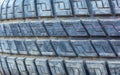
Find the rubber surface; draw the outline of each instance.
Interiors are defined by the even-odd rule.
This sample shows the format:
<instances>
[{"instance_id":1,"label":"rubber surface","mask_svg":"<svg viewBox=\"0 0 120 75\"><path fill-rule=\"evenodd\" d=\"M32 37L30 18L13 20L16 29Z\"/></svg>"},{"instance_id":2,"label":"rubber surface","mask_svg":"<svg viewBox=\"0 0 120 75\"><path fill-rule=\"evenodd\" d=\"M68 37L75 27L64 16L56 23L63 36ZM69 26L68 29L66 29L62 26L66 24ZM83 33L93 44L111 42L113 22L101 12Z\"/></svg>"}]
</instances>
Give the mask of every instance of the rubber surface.
<instances>
[{"instance_id":1,"label":"rubber surface","mask_svg":"<svg viewBox=\"0 0 120 75\"><path fill-rule=\"evenodd\" d=\"M64 60L60 59L54 59L32 58L19 57L15 58L17 57L12 57L2 56L1 58L0 67L1 75L119 75L119 70L118 70L120 67L120 61L118 60L106 60L108 61L102 60L78 60L76 59L72 60L74 59L68 60L69 59Z\"/></svg>"},{"instance_id":2,"label":"rubber surface","mask_svg":"<svg viewBox=\"0 0 120 75\"><path fill-rule=\"evenodd\" d=\"M0 0L0 75L120 75L120 38L120 0Z\"/></svg>"},{"instance_id":3,"label":"rubber surface","mask_svg":"<svg viewBox=\"0 0 120 75\"><path fill-rule=\"evenodd\" d=\"M44 56L66 56L71 57L69 56L74 57L119 57L120 55L120 50L119 52L120 44L120 40L107 40L109 41L105 40L0 40L1 44L1 50L0 52L6 53L17 54L33 55Z\"/></svg>"},{"instance_id":4,"label":"rubber surface","mask_svg":"<svg viewBox=\"0 0 120 75\"><path fill-rule=\"evenodd\" d=\"M1 20L11 19L24 18L41 17L47 17L45 18L52 17L61 17L65 16L63 17L74 16L72 17L79 16L90 16L103 15L107 16L108 15L112 16L119 15L120 13L119 0L96 0L98 1L92 0L43 0L45 1L41 0L30 0L32 1L26 0L1 0L0 6L0 10L1 14L0 15Z\"/></svg>"},{"instance_id":5,"label":"rubber surface","mask_svg":"<svg viewBox=\"0 0 120 75\"><path fill-rule=\"evenodd\" d=\"M118 19L113 20L115 19L88 19L84 20L84 19L82 20L60 20L54 21L56 20L43 21L39 22L39 21L24 22L8 23L4 23L0 24L0 28L1 28L0 32L0 36L7 36L11 37L9 36L20 37L48 37L48 36L51 37L92 37L90 36L101 37L99 36L104 37L102 36L107 37L113 37L120 36L120 31L119 33L120 27L119 28L120 24L120 20Z\"/></svg>"}]
</instances>

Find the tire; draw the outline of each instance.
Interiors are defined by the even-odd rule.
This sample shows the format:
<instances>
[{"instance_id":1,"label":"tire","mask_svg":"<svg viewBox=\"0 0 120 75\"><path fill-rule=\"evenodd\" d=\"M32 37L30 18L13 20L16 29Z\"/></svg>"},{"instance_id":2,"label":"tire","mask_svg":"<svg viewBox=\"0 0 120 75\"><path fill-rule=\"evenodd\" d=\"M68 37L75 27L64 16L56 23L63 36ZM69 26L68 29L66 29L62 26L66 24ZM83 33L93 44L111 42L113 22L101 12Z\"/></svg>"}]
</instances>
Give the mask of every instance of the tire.
<instances>
[{"instance_id":1,"label":"tire","mask_svg":"<svg viewBox=\"0 0 120 75\"><path fill-rule=\"evenodd\" d=\"M0 0L0 74L3 75L119 75L120 63L120 18L119 20L120 13L119 0L101 0L97 1L93 0Z\"/></svg>"}]
</instances>

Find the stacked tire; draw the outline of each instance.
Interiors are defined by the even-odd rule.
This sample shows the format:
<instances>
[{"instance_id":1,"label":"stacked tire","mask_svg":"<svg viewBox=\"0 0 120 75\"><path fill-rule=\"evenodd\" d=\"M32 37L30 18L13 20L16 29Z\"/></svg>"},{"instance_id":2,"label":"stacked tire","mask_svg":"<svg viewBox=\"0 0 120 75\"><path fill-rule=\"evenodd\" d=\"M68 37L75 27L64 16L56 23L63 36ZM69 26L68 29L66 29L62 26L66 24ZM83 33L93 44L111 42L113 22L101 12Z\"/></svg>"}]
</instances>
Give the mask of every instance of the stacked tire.
<instances>
[{"instance_id":1,"label":"stacked tire","mask_svg":"<svg viewBox=\"0 0 120 75\"><path fill-rule=\"evenodd\" d=\"M120 0L0 0L0 74L3 75L120 75L120 38Z\"/></svg>"}]
</instances>

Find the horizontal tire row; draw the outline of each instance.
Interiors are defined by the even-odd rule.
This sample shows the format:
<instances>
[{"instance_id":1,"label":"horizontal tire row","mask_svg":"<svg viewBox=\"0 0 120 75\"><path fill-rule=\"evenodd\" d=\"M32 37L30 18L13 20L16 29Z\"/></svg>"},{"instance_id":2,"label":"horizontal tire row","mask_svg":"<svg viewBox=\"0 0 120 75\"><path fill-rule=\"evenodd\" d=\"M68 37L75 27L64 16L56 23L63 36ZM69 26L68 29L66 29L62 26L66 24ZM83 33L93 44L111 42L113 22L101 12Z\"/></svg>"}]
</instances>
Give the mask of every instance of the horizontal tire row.
<instances>
[{"instance_id":1,"label":"horizontal tire row","mask_svg":"<svg viewBox=\"0 0 120 75\"><path fill-rule=\"evenodd\" d=\"M0 58L0 71L1 75L119 75L120 73L119 68L120 70L120 61L118 60L113 61L109 60L108 61L98 60L71 60L53 59L32 58L20 57L7 57L3 56L1 57Z\"/></svg>"},{"instance_id":2,"label":"horizontal tire row","mask_svg":"<svg viewBox=\"0 0 120 75\"><path fill-rule=\"evenodd\" d=\"M102 15L110 15L114 16L115 15L119 15L120 13L120 9L119 5L120 6L119 2L120 2L119 0L96 0L98 1L94 0L30 0L32 1L26 0L0 0L0 18L1 20L12 19L23 18L40 17L47 17L45 18L52 17L57 17L55 16L59 17L74 16L74 17L77 16L83 16L87 15L85 16Z\"/></svg>"},{"instance_id":3,"label":"horizontal tire row","mask_svg":"<svg viewBox=\"0 0 120 75\"><path fill-rule=\"evenodd\" d=\"M65 57L63 56L68 57L119 57L120 55L120 40L34 40L30 39L26 40L8 40L2 39L4 40L0 40L0 51L1 53L5 53L21 55L31 55L35 56L33 55L40 56L53 56L58 57L60 56Z\"/></svg>"},{"instance_id":4,"label":"horizontal tire row","mask_svg":"<svg viewBox=\"0 0 120 75\"><path fill-rule=\"evenodd\" d=\"M108 37L106 36L111 37L116 37L120 36L120 20L118 19L103 19L99 20L95 19L89 19L87 20L65 20L59 21L61 20L57 21L46 21L42 22L44 21L39 22L39 21L32 22L28 22L12 23L1 23L0 26L0 36L4 36L8 37L7 36L15 37L19 36L17 37L25 37L25 36L29 37L33 36L31 37L55 37L53 36L58 37L76 37L74 36L81 37L92 37L90 36L99 37L99 36L103 37L101 36Z\"/></svg>"}]
</instances>

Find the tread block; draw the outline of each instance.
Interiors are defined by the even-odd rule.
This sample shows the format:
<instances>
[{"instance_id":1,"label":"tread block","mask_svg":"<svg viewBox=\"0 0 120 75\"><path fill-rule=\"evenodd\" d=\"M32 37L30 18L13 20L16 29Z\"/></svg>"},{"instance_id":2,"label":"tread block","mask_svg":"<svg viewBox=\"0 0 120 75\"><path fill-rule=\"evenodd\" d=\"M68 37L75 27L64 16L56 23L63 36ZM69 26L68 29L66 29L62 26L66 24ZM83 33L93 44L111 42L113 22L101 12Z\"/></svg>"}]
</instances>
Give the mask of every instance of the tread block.
<instances>
[{"instance_id":1,"label":"tread block","mask_svg":"<svg viewBox=\"0 0 120 75\"><path fill-rule=\"evenodd\" d=\"M32 40L25 40L24 42L27 50L29 54L34 55L40 55L40 53L36 45L36 42Z\"/></svg>"},{"instance_id":2,"label":"tread block","mask_svg":"<svg viewBox=\"0 0 120 75\"><path fill-rule=\"evenodd\" d=\"M0 27L0 36L6 36L4 25L5 24L1 24Z\"/></svg>"},{"instance_id":3,"label":"tread block","mask_svg":"<svg viewBox=\"0 0 120 75\"><path fill-rule=\"evenodd\" d=\"M60 41L56 40L52 40L52 44L56 52L59 56L76 56L76 54L75 54L71 45L69 41L62 41L64 40Z\"/></svg>"},{"instance_id":4,"label":"tread block","mask_svg":"<svg viewBox=\"0 0 120 75\"><path fill-rule=\"evenodd\" d=\"M62 24L64 28L70 37L71 36L87 36L87 32L86 31L78 19L78 22L77 20L73 21L72 20L70 21L63 21Z\"/></svg>"},{"instance_id":5,"label":"tread block","mask_svg":"<svg viewBox=\"0 0 120 75\"><path fill-rule=\"evenodd\" d=\"M71 42L73 47L76 52L78 56L80 56L84 57L85 56L90 57L94 57L95 56L96 58L97 54L94 49L90 42L91 41L83 40L72 40Z\"/></svg>"},{"instance_id":6,"label":"tread block","mask_svg":"<svg viewBox=\"0 0 120 75\"><path fill-rule=\"evenodd\" d=\"M23 9L23 0L15 0L14 5L14 11L15 9L14 13L14 17L17 18L23 18L23 12L24 14Z\"/></svg>"},{"instance_id":7,"label":"tread block","mask_svg":"<svg viewBox=\"0 0 120 75\"><path fill-rule=\"evenodd\" d=\"M3 69L1 59L0 61L0 75L5 75L5 74Z\"/></svg>"},{"instance_id":8,"label":"tread block","mask_svg":"<svg viewBox=\"0 0 120 75\"><path fill-rule=\"evenodd\" d=\"M109 61L108 63L109 71L111 75L119 75L120 73L120 61Z\"/></svg>"},{"instance_id":9,"label":"tread block","mask_svg":"<svg viewBox=\"0 0 120 75\"><path fill-rule=\"evenodd\" d=\"M2 54L3 50L1 42L1 39L0 42L0 51Z\"/></svg>"},{"instance_id":10,"label":"tread block","mask_svg":"<svg viewBox=\"0 0 120 75\"><path fill-rule=\"evenodd\" d=\"M105 66L105 63L102 61L86 61L86 64L89 75L108 75L107 70Z\"/></svg>"},{"instance_id":11,"label":"tread block","mask_svg":"<svg viewBox=\"0 0 120 75\"><path fill-rule=\"evenodd\" d=\"M15 59L17 58L10 57L8 58L7 59L7 63L10 70L11 75L20 75L17 67L16 64Z\"/></svg>"},{"instance_id":12,"label":"tread block","mask_svg":"<svg viewBox=\"0 0 120 75\"><path fill-rule=\"evenodd\" d=\"M42 23L43 22L32 22L31 21L30 26L35 36L48 36L48 35Z\"/></svg>"},{"instance_id":13,"label":"tread block","mask_svg":"<svg viewBox=\"0 0 120 75\"><path fill-rule=\"evenodd\" d=\"M112 40L110 41L112 45L112 46L114 49L114 50L119 57L120 55L120 40Z\"/></svg>"},{"instance_id":14,"label":"tread block","mask_svg":"<svg viewBox=\"0 0 120 75\"><path fill-rule=\"evenodd\" d=\"M8 42L7 44L7 40L0 40L1 46L4 53L11 53L11 52Z\"/></svg>"},{"instance_id":15,"label":"tread block","mask_svg":"<svg viewBox=\"0 0 120 75\"><path fill-rule=\"evenodd\" d=\"M42 55L56 55L54 50L50 42L51 41L44 40L40 41L42 40L37 40L37 45Z\"/></svg>"},{"instance_id":16,"label":"tread block","mask_svg":"<svg viewBox=\"0 0 120 75\"><path fill-rule=\"evenodd\" d=\"M23 36L33 36L32 30L31 29L29 23L21 23L19 24L21 32Z\"/></svg>"},{"instance_id":17,"label":"tread block","mask_svg":"<svg viewBox=\"0 0 120 75\"><path fill-rule=\"evenodd\" d=\"M7 19L7 5L9 1L10 0L4 0L4 1L2 5L1 14L1 18L2 20Z\"/></svg>"},{"instance_id":18,"label":"tread block","mask_svg":"<svg viewBox=\"0 0 120 75\"><path fill-rule=\"evenodd\" d=\"M37 10L38 16L45 17L53 16L53 13L51 4L51 0L37 0Z\"/></svg>"},{"instance_id":19,"label":"tread block","mask_svg":"<svg viewBox=\"0 0 120 75\"><path fill-rule=\"evenodd\" d=\"M108 20L100 20L100 21L104 28L106 32L109 36L120 36L120 21L118 20L112 20L106 19Z\"/></svg>"},{"instance_id":20,"label":"tread block","mask_svg":"<svg viewBox=\"0 0 120 75\"><path fill-rule=\"evenodd\" d=\"M58 16L72 16L72 9L71 11L70 1L68 0L53 0L53 5L55 10L55 14Z\"/></svg>"},{"instance_id":21,"label":"tread block","mask_svg":"<svg viewBox=\"0 0 120 75\"><path fill-rule=\"evenodd\" d=\"M2 16L2 5L4 1L5 0L1 0L0 5L0 19L2 19L1 14Z\"/></svg>"},{"instance_id":22,"label":"tread block","mask_svg":"<svg viewBox=\"0 0 120 75\"><path fill-rule=\"evenodd\" d=\"M102 28L98 22L98 20L94 20L90 19L92 20L83 20L82 22L88 32L90 36L105 36L105 34Z\"/></svg>"},{"instance_id":23,"label":"tread block","mask_svg":"<svg viewBox=\"0 0 120 75\"><path fill-rule=\"evenodd\" d=\"M50 69L52 73L52 75L67 75L65 71L64 64L63 66L63 61L61 60L50 60L49 63Z\"/></svg>"},{"instance_id":24,"label":"tread block","mask_svg":"<svg viewBox=\"0 0 120 75\"><path fill-rule=\"evenodd\" d=\"M113 50L108 42L109 41L103 40L93 40L92 42L94 47L99 55L99 56L106 57L115 57L115 55L113 51Z\"/></svg>"},{"instance_id":25,"label":"tread block","mask_svg":"<svg viewBox=\"0 0 120 75\"><path fill-rule=\"evenodd\" d=\"M43 59L36 59L35 61L35 65L36 64L39 75L50 75L50 72L48 68L47 60Z\"/></svg>"},{"instance_id":26,"label":"tread block","mask_svg":"<svg viewBox=\"0 0 120 75\"><path fill-rule=\"evenodd\" d=\"M112 0L112 3L114 4L112 4L114 8L116 14L120 14L120 0Z\"/></svg>"},{"instance_id":27,"label":"tread block","mask_svg":"<svg viewBox=\"0 0 120 75\"><path fill-rule=\"evenodd\" d=\"M65 32L62 27L60 22L47 22L46 20L45 25L45 26L47 30L49 35L52 36L67 36Z\"/></svg>"},{"instance_id":28,"label":"tread block","mask_svg":"<svg viewBox=\"0 0 120 75\"><path fill-rule=\"evenodd\" d=\"M75 15L89 15L88 7L86 1L87 0L72 0L73 10Z\"/></svg>"},{"instance_id":29,"label":"tread block","mask_svg":"<svg viewBox=\"0 0 120 75\"><path fill-rule=\"evenodd\" d=\"M14 40L16 46L19 54L28 54L27 51L27 49L26 48L23 40Z\"/></svg>"},{"instance_id":30,"label":"tread block","mask_svg":"<svg viewBox=\"0 0 120 75\"><path fill-rule=\"evenodd\" d=\"M13 34L11 28L9 24L4 24L4 28L7 36L13 36Z\"/></svg>"},{"instance_id":31,"label":"tread block","mask_svg":"<svg viewBox=\"0 0 120 75\"><path fill-rule=\"evenodd\" d=\"M18 54L17 48L15 44L14 40L7 40L7 42L11 51L12 54Z\"/></svg>"},{"instance_id":32,"label":"tread block","mask_svg":"<svg viewBox=\"0 0 120 75\"><path fill-rule=\"evenodd\" d=\"M9 0L9 2L7 6L7 19L13 19L14 17L14 6L13 8L15 0Z\"/></svg>"},{"instance_id":33,"label":"tread block","mask_svg":"<svg viewBox=\"0 0 120 75\"><path fill-rule=\"evenodd\" d=\"M29 75L38 75L34 62L34 59L30 58L29 58L25 60L26 67Z\"/></svg>"},{"instance_id":34,"label":"tread block","mask_svg":"<svg viewBox=\"0 0 120 75\"><path fill-rule=\"evenodd\" d=\"M0 56L1 64L2 66L5 74L2 75L11 75L10 72L9 68L8 67L7 61L6 60L7 58L3 56L1 58ZM16 74L15 73L15 75L16 75Z\"/></svg>"},{"instance_id":35,"label":"tread block","mask_svg":"<svg viewBox=\"0 0 120 75\"><path fill-rule=\"evenodd\" d=\"M24 60L26 59L22 58L17 58L16 61L16 63L18 67L18 69L20 73L20 75L28 75L25 65Z\"/></svg>"},{"instance_id":36,"label":"tread block","mask_svg":"<svg viewBox=\"0 0 120 75\"><path fill-rule=\"evenodd\" d=\"M9 24L12 32L13 36L22 36L19 25L19 23L15 23L13 24Z\"/></svg>"},{"instance_id":37,"label":"tread block","mask_svg":"<svg viewBox=\"0 0 120 75\"><path fill-rule=\"evenodd\" d=\"M84 70L83 62L81 61L73 61L67 60L69 61L65 61L66 68L69 75L86 75L85 68Z\"/></svg>"},{"instance_id":38,"label":"tread block","mask_svg":"<svg viewBox=\"0 0 120 75\"><path fill-rule=\"evenodd\" d=\"M29 0L31 1L27 0L24 0L24 14L25 18L32 17L36 17L36 13L35 4L35 0Z\"/></svg>"},{"instance_id":39,"label":"tread block","mask_svg":"<svg viewBox=\"0 0 120 75\"><path fill-rule=\"evenodd\" d=\"M92 6L92 10L93 14L98 15L102 15L111 14L111 9L110 8L109 1L107 0L90 0L91 6Z\"/></svg>"}]
</instances>

